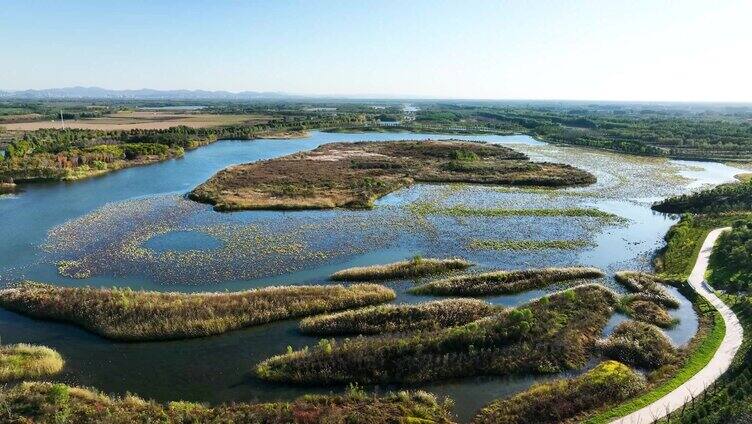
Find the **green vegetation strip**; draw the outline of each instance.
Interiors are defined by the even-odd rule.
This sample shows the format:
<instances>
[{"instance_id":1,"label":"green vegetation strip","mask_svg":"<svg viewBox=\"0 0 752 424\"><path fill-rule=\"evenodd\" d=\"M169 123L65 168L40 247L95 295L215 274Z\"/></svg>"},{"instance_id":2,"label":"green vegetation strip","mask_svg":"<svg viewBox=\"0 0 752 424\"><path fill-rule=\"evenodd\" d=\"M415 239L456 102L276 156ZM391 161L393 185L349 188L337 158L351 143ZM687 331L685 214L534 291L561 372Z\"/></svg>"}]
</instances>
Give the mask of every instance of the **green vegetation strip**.
<instances>
[{"instance_id":1,"label":"green vegetation strip","mask_svg":"<svg viewBox=\"0 0 752 424\"><path fill-rule=\"evenodd\" d=\"M441 206L426 202L419 202L411 205L410 210L414 213L421 216L430 215L437 215L455 217L496 217L500 218L509 217L582 217L597 218L610 221L624 220L616 215L593 208L533 209L485 208L472 207L467 205Z\"/></svg>"},{"instance_id":2,"label":"green vegetation strip","mask_svg":"<svg viewBox=\"0 0 752 424\"><path fill-rule=\"evenodd\" d=\"M502 307L492 305L484 301L473 299L448 299L413 305L383 305L319 316L303 319L300 324L300 329L303 333L323 336L361 334L377 334L426 330L433 330L465 324L494 314L503 311Z\"/></svg>"},{"instance_id":3,"label":"green vegetation strip","mask_svg":"<svg viewBox=\"0 0 752 424\"><path fill-rule=\"evenodd\" d=\"M725 324L720 314L703 300L706 308L711 308L713 317L713 326L710 332L704 339L700 345L687 359L684 365L670 380L627 402L597 415L583 422L587 424L596 424L607 423L617 418L627 415L644 407L654 402L683 384L708 364L719 347L725 335Z\"/></svg>"},{"instance_id":4,"label":"green vegetation strip","mask_svg":"<svg viewBox=\"0 0 752 424\"><path fill-rule=\"evenodd\" d=\"M603 277L603 272L596 268L580 267L571 267L567 268L547 268L505 271L494 271L482 273L462 275L433 281L412 288L410 292L414 294L432 295L477 296L512 294L543 287L556 283L578 281Z\"/></svg>"},{"instance_id":5,"label":"green vegetation strip","mask_svg":"<svg viewBox=\"0 0 752 424\"><path fill-rule=\"evenodd\" d=\"M374 284L358 284L345 287L340 285L271 287L232 293L169 293L123 289L100 289L88 287L69 288L28 282L14 288L0 290L0 306L10 310L36 318L71 322L100 335L116 340L139 341L177 339L213 335L236 329L292 318L342 310L388 302L395 298L394 290Z\"/></svg>"},{"instance_id":6,"label":"green vegetation strip","mask_svg":"<svg viewBox=\"0 0 752 424\"><path fill-rule=\"evenodd\" d=\"M473 264L463 259L456 258L444 259L424 258L417 256L409 260L387 264L348 268L337 272L331 275L330 279L337 281L365 281L399 279L412 278L444 273L455 270L465 270Z\"/></svg>"},{"instance_id":7,"label":"green vegetation strip","mask_svg":"<svg viewBox=\"0 0 752 424\"><path fill-rule=\"evenodd\" d=\"M254 403L236 403L211 407L197 403L179 401L162 404L140 398L134 395L115 398L89 389L59 384L34 382L21 384L11 387L0 388L3 422L24 423L250 423L282 424L287 423L434 423L448 424L452 422L450 401L438 402L434 395L421 391L402 391L381 396L369 395L356 387L351 387L347 393L342 395L310 395L288 402Z\"/></svg>"},{"instance_id":8,"label":"green vegetation strip","mask_svg":"<svg viewBox=\"0 0 752 424\"><path fill-rule=\"evenodd\" d=\"M0 382L11 380L26 378L33 378L57 374L61 371L64 365L64 361L58 352L50 348L43 346L37 346L25 344L14 344L16 345L0 346Z\"/></svg>"},{"instance_id":9,"label":"green vegetation strip","mask_svg":"<svg viewBox=\"0 0 752 424\"><path fill-rule=\"evenodd\" d=\"M469 248L475 250L512 250L516 251L537 250L547 250L551 249L558 250L574 250L583 248L592 244L587 240L508 240L472 239L468 245Z\"/></svg>"}]
</instances>

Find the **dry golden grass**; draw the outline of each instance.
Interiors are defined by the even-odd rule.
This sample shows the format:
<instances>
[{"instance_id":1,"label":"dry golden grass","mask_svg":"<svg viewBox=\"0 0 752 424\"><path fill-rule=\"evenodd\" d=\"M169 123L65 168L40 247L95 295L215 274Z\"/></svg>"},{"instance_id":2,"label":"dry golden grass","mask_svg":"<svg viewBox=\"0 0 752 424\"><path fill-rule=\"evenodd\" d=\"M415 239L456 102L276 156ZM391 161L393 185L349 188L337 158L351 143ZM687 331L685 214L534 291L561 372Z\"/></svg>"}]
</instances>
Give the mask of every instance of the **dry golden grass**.
<instances>
[{"instance_id":1,"label":"dry golden grass","mask_svg":"<svg viewBox=\"0 0 752 424\"><path fill-rule=\"evenodd\" d=\"M59 373L62 369L64 365L64 361L60 355L54 350L44 346L37 346L26 344L16 344L14 345L0 346L0 382L4 381L20 379L36 378L42 376L53 375Z\"/></svg>"},{"instance_id":2,"label":"dry golden grass","mask_svg":"<svg viewBox=\"0 0 752 424\"><path fill-rule=\"evenodd\" d=\"M395 299L394 290L375 284L311 286L293 286L273 287L230 293L169 293L123 289L103 289L87 287L70 288L27 282L17 287L0 291L0 306L36 318L56 320L74 323L90 331L112 339L132 341L160 340L199 337L218 334L235 329L287 319L383 303Z\"/></svg>"},{"instance_id":3,"label":"dry golden grass","mask_svg":"<svg viewBox=\"0 0 752 424\"><path fill-rule=\"evenodd\" d=\"M415 257L413 259L386 264L349 268L336 272L329 277L336 281L365 281L399 279L413 278L443 273L456 270L465 270L473 264L461 258L440 259Z\"/></svg>"},{"instance_id":4,"label":"dry golden grass","mask_svg":"<svg viewBox=\"0 0 752 424\"><path fill-rule=\"evenodd\" d=\"M100 130L165 129L180 126L199 128L227 125L247 124L251 125L267 123L271 117L263 115L230 115L199 113L187 113L156 111L121 111L103 117L65 121L65 128L70 128ZM13 131L29 131L41 129L60 129L64 126L58 119L45 121L21 122L3 124L6 130Z\"/></svg>"}]
</instances>

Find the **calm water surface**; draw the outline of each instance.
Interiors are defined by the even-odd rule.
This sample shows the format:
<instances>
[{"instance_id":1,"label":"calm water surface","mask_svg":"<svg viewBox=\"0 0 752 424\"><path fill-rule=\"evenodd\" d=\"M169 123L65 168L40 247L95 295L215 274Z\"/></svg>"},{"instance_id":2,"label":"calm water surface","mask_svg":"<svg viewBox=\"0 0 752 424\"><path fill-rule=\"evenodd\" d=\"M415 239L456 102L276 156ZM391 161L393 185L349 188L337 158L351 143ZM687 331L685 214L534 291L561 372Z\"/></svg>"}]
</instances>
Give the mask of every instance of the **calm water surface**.
<instances>
[{"instance_id":1,"label":"calm water surface","mask_svg":"<svg viewBox=\"0 0 752 424\"><path fill-rule=\"evenodd\" d=\"M675 219L649 210L651 201L706 185L731 181L740 170L720 164L639 158L569 147L550 146L525 136L449 136L422 134L335 134L315 132L309 138L294 140L223 141L187 153L184 158L144 167L134 168L79 182L27 185L19 195L0 197L0 284L31 279L66 285L114 285L172 291L235 290L278 284L323 283L330 273L347 266L389 262L416 255L464 256L477 264L476 270L544 266L593 265L611 273L621 269L650 269L650 259ZM508 144L536 159L568 163L594 172L600 181L594 186L549 192L474 186L420 185L385 196L373 211L245 212L222 214L183 198L184 194L226 166L285 155L335 141L422 139L461 138ZM66 324L36 321L0 309L0 335L3 343L23 342L44 344L59 350L66 359L66 369L56 380L118 393L130 392L163 401L180 399L215 403L228 401L288 399L310 392L327 393L338 388L306 388L264 383L254 378L250 371L257 362L284 351L288 345L298 348L318 341L299 334L292 320L201 339L152 343L114 343ZM624 222L549 217L465 218L414 215L410 206L420 202L519 208L595 207L622 217ZM465 420L490 400L515 392L548 377L485 377L437 383L420 387L455 398L457 414ZM587 248L562 251L480 251L468 247L472 239L586 239ZM677 345L686 343L694 334L698 324L689 302L675 292L683 304L673 313L681 322L667 333ZM513 307L558 288L486 299L492 302ZM61 260L77 261L90 278L76 279L59 274L56 263ZM388 283L398 292L397 302L414 303L432 299L405 293L413 282ZM604 331L607 335L624 317L615 314ZM620 287L609 277L604 283L620 291ZM376 387L383 392L394 387Z\"/></svg>"}]
</instances>

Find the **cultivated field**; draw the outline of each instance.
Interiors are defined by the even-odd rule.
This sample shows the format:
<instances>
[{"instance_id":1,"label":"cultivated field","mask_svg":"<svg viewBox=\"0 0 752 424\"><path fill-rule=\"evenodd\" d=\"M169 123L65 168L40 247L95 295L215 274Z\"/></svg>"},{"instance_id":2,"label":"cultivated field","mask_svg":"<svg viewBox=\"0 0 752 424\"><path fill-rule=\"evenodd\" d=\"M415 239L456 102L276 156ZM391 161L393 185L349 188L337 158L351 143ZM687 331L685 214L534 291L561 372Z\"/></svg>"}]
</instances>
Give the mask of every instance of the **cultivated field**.
<instances>
[{"instance_id":1,"label":"cultivated field","mask_svg":"<svg viewBox=\"0 0 752 424\"><path fill-rule=\"evenodd\" d=\"M247 124L253 125L266 123L270 120L270 116L247 114L226 115L189 112L163 111L120 111L102 117L65 121L65 128L100 130L163 129L179 126L186 126L194 128L200 128L226 125ZM59 119L53 121L49 120L42 121L6 123L1 125L7 130L14 131L29 131L41 129L60 129L63 125Z\"/></svg>"}]
</instances>

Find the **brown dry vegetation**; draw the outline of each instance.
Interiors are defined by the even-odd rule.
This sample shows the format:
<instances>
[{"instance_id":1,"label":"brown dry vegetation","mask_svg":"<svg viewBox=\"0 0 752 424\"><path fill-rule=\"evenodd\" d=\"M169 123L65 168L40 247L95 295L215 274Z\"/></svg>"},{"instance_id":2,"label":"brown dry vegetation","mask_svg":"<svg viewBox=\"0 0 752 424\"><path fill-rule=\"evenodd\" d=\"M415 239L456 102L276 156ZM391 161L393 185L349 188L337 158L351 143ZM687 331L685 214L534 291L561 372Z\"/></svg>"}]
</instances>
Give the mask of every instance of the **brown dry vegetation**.
<instances>
[{"instance_id":1,"label":"brown dry vegetation","mask_svg":"<svg viewBox=\"0 0 752 424\"><path fill-rule=\"evenodd\" d=\"M565 186L595 183L595 177L591 174L567 165L547 163L533 163L523 154L502 146L475 142L445 140L441 141L406 141L339 143L325 144L312 151L293 154L285 157L230 167L218 173L190 193L191 199L215 205L216 210L273 209L320 209L340 207L355 208L371 208L375 200L398 189L409 186L416 182L454 182L514 185Z\"/></svg>"},{"instance_id":2,"label":"brown dry vegetation","mask_svg":"<svg viewBox=\"0 0 752 424\"><path fill-rule=\"evenodd\" d=\"M472 299L449 299L413 305L383 305L313 317L303 319L300 324L300 328L303 333L322 336L395 333L422 330L434 330L468 323L502 311L503 307L497 307L483 301Z\"/></svg>"},{"instance_id":3,"label":"brown dry vegetation","mask_svg":"<svg viewBox=\"0 0 752 424\"><path fill-rule=\"evenodd\" d=\"M568 268L548 268L508 271L497 271L451 277L422 284L411 289L411 293L418 294L452 296L480 296L512 294L547 286L554 283L569 281L598 278L604 275L601 271L595 268L581 267L572 267Z\"/></svg>"},{"instance_id":4,"label":"brown dry vegetation","mask_svg":"<svg viewBox=\"0 0 752 424\"><path fill-rule=\"evenodd\" d=\"M371 284L361 284L345 287L340 285L271 287L232 293L166 293L123 289L73 288L26 282L18 287L0 291L0 306L36 318L64 321L73 323L93 332L112 339L135 341L159 340L198 337L218 334L231 330L286 319L382 303L393 300L395 296L394 291L383 286Z\"/></svg>"},{"instance_id":5,"label":"brown dry vegetation","mask_svg":"<svg viewBox=\"0 0 752 424\"><path fill-rule=\"evenodd\" d=\"M443 273L455 270L465 270L473 264L461 258L440 259L416 257L410 260L403 261L387 264L348 268L337 272L331 275L331 279L337 281L366 281L413 278Z\"/></svg>"},{"instance_id":6,"label":"brown dry vegetation","mask_svg":"<svg viewBox=\"0 0 752 424\"><path fill-rule=\"evenodd\" d=\"M130 395L120 398L111 397L93 390L61 384L41 383L24 383L14 387L0 389L0 399L2 422L15 423L56 423L96 424L165 423L175 424L218 423L310 424L317 423L339 424L356 423L370 424L385 423L437 423L445 424L453 422L449 401L439 403L434 395L422 391L393 393L380 397L369 395L358 389L352 389L344 395L306 396L290 402L258 403L238 403L213 407L191 402L171 402L165 405Z\"/></svg>"}]
</instances>

